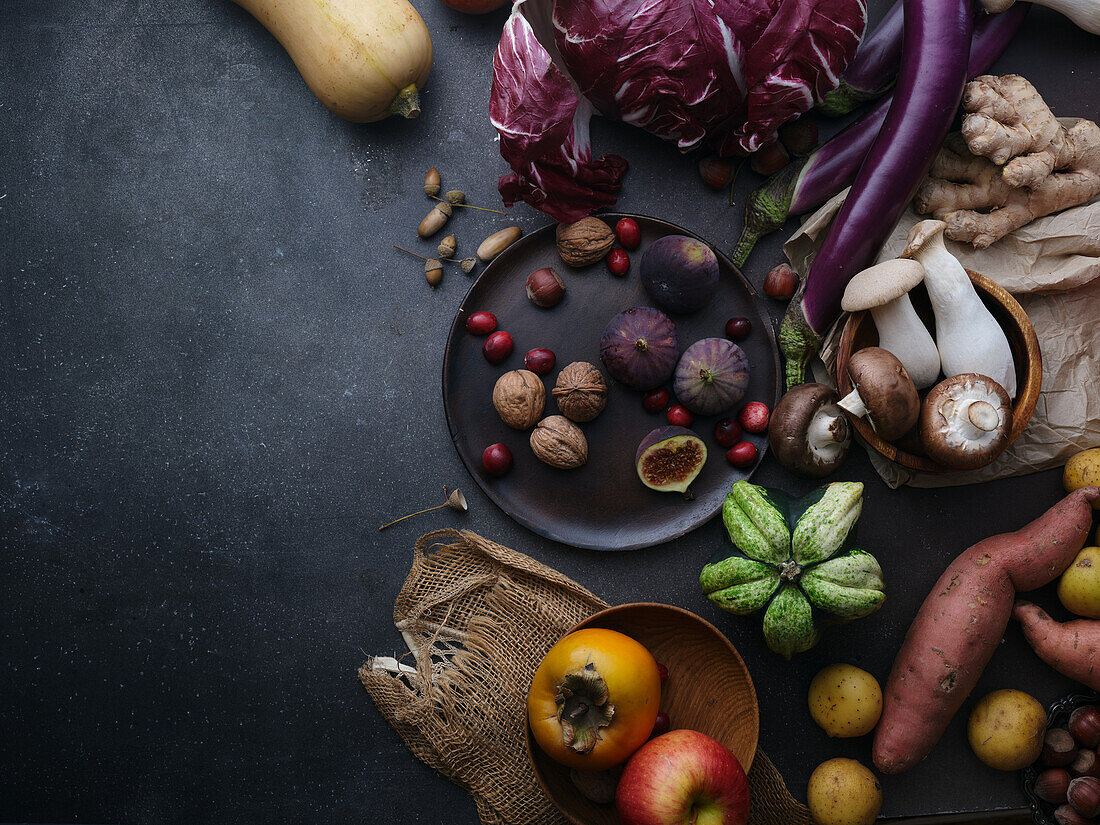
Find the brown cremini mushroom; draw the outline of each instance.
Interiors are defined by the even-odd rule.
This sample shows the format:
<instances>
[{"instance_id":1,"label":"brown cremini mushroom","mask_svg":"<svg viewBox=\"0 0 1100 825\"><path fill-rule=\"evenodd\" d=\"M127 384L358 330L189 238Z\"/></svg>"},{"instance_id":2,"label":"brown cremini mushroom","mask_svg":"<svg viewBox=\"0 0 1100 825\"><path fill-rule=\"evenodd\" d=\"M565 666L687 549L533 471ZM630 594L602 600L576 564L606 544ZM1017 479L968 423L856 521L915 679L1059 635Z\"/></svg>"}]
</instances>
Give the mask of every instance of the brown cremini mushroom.
<instances>
[{"instance_id":1,"label":"brown cremini mushroom","mask_svg":"<svg viewBox=\"0 0 1100 825\"><path fill-rule=\"evenodd\" d=\"M848 360L847 371L854 389L839 402L840 407L857 417L866 417L877 435L884 440L891 441L901 437L916 424L920 413L920 401L915 387L903 365L893 354L879 347L868 347L854 353Z\"/></svg>"},{"instance_id":2,"label":"brown cremini mushroom","mask_svg":"<svg viewBox=\"0 0 1100 825\"><path fill-rule=\"evenodd\" d=\"M838 394L829 387L816 383L806 383L792 388L779 401L772 413L769 425L769 439L772 450L782 466L795 474L815 478L825 476L837 470L847 457L851 441L849 424L838 404Z\"/></svg>"},{"instance_id":3,"label":"brown cremini mushroom","mask_svg":"<svg viewBox=\"0 0 1100 825\"><path fill-rule=\"evenodd\" d=\"M920 416L920 437L925 453L934 461L952 470L970 470L988 465L1007 447L1012 415L1010 400L1005 389L989 377L974 373L963 373L942 381L929 392L922 406Z\"/></svg>"}]
</instances>

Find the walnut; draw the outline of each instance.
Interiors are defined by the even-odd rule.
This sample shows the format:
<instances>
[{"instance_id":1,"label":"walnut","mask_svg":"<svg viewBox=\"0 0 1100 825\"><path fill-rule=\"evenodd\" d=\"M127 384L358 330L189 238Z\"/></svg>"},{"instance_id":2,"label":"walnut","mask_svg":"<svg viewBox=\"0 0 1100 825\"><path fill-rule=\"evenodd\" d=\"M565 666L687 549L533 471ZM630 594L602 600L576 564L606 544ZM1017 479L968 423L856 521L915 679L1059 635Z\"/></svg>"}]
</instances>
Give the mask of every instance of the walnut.
<instances>
[{"instance_id":1,"label":"walnut","mask_svg":"<svg viewBox=\"0 0 1100 825\"><path fill-rule=\"evenodd\" d=\"M587 462L588 446L585 436L578 426L561 415L554 415L543 419L531 433L530 440L532 450L538 459L551 466L562 469L572 469L583 465Z\"/></svg>"},{"instance_id":2,"label":"walnut","mask_svg":"<svg viewBox=\"0 0 1100 825\"><path fill-rule=\"evenodd\" d=\"M558 375L556 385L552 392L561 413L575 422L587 422L596 418L605 407L607 399L607 389L601 372L591 363L579 361L565 366Z\"/></svg>"},{"instance_id":3,"label":"walnut","mask_svg":"<svg viewBox=\"0 0 1100 825\"><path fill-rule=\"evenodd\" d=\"M615 238L613 231L606 223L596 217L586 217L570 224L559 223L556 232L556 238L559 255L565 263L572 267L582 267L595 263L604 258L613 246Z\"/></svg>"},{"instance_id":4,"label":"walnut","mask_svg":"<svg viewBox=\"0 0 1100 825\"><path fill-rule=\"evenodd\" d=\"M501 375L494 386L492 398L494 407L506 425L515 429L524 430L536 424L543 413L545 404L545 388L540 378L534 373L527 370L512 370Z\"/></svg>"}]
</instances>

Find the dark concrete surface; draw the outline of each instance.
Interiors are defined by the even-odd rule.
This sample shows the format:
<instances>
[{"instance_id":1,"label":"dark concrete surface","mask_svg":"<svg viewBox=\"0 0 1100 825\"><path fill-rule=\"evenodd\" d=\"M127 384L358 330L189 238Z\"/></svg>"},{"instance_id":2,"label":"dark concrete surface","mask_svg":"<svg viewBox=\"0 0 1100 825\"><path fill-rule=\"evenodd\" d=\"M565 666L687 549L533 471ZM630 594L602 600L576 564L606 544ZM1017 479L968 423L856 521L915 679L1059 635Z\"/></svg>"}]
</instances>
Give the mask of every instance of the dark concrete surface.
<instances>
[{"instance_id":1,"label":"dark concrete surface","mask_svg":"<svg viewBox=\"0 0 1100 825\"><path fill-rule=\"evenodd\" d=\"M762 744L800 797L812 766L833 755L869 759L869 741L831 741L808 720L804 691L815 670L832 661L852 661L882 678L921 598L949 558L977 539L1021 525L1060 497L1057 471L970 488L889 491L858 453L842 474L868 483L861 537L885 567L891 596L879 615L829 633L815 650L788 665L763 648L758 619L736 619L714 611L697 592L696 571L722 537L718 521L665 546L621 554L578 551L534 537L496 510L472 483L450 443L438 392L445 333L469 280L451 270L437 292L426 288L419 263L392 250L391 243L411 244L426 205L420 181L431 164L475 203L496 205L495 179L504 169L486 113L493 51L506 13L467 18L431 0L417 2L436 43L435 65L420 120L355 127L332 116L314 99L279 45L246 12L227 2L0 2L0 583L0 820L23 822L475 822L468 795L416 761L378 714L354 676L365 655L404 651L390 615L418 534L447 524L469 527L553 565L611 602L659 600L693 609L723 628L745 656L759 687ZM729 251L741 215L699 182L693 160L633 129L599 122L593 130L597 150L622 152L633 162L619 207L681 223ZM996 69L1028 74L1060 114L1100 117L1100 41L1040 8ZM925 764L905 777L885 779L885 816L1021 807L1015 777L986 770L970 756L958 722ZM1035 659L1014 627L975 693L1012 685L1052 701L1070 686ZM412 508L436 504L443 484L464 488L471 513L441 511L378 533L378 525ZM506 219L469 211L451 223L465 252ZM778 235L759 247L745 273L757 285L778 255ZM768 457L756 480L803 490ZM524 205L511 218L529 231L547 220ZM739 196L756 183L746 172Z\"/></svg>"}]
</instances>

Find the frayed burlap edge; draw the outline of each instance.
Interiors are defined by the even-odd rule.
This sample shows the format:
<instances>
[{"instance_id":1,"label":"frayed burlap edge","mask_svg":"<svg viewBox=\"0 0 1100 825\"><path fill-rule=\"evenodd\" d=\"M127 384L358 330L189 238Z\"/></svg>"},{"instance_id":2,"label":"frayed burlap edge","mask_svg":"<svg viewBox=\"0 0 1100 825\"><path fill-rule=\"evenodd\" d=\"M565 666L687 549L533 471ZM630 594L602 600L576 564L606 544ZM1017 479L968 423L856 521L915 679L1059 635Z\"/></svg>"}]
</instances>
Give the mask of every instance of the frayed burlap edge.
<instances>
[{"instance_id":1,"label":"frayed burlap edge","mask_svg":"<svg viewBox=\"0 0 1100 825\"><path fill-rule=\"evenodd\" d=\"M416 757L468 791L474 797L482 824L496 825L558 825L566 821L538 787L526 757L526 690L542 657L565 631L609 605L572 580L531 558L468 531L448 529L424 535L416 543L412 567L393 608L395 624L409 646L410 663L389 657L372 657L358 670L359 679L387 721L393 726ZM749 776L752 798L750 825L802 825L811 822L806 808L792 798L775 766L758 750Z\"/></svg>"}]
</instances>

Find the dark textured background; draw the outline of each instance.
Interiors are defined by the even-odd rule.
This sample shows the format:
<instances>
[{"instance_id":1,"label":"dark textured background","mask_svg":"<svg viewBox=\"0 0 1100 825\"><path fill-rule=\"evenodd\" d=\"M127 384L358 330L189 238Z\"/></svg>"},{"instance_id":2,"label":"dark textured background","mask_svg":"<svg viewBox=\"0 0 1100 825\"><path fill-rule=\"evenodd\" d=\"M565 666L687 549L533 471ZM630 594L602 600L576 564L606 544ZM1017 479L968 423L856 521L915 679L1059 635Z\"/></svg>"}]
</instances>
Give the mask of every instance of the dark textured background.
<instances>
[{"instance_id":1,"label":"dark textured background","mask_svg":"<svg viewBox=\"0 0 1100 825\"><path fill-rule=\"evenodd\" d=\"M532 555L584 583L608 601L659 600L693 609L724 628L752 668L761 698L761 741L800 797L812 766L836 754L869 759L869 741L830 741L808 720L804 692L813 672L830 661L853 661L882 678L920 599L949 558L980 537L1020 526L1060 497L1058 471L962 489L889 491L857 453L841 477L868 481L861 537L886 568L891 598L875 617L829 633L814 651L787 665L762 646L758 620L719 615L697 592L696 571L722 537L718 521L666 546L621 554L578 551L534 537L497 511L472 483L449 441L438 392L445 333L469 281L452 270L438 291L427 289L418 263L391 250L391 242L416 244L415 228L426 209L420 181L431 164L475 203L494 204L501 162L486 114L493 51L505 13L468 18L429 0L417 2L435 39L436 58L420 121L357 126L341 122L317 103L278 44L246 13L227 2L0 2L0 583L0 821L200 822L476 821L469 797L416 761L380 717L354 676L365 655L404 650L390 614L419 533L444 525L464 525ZM700 184L692 160L634 129L598 122L594 143L632 160L619 208L680 222L729 251L741 214ZM1031 76L1059 114L1099 117L1100 41L1041 8L996 68ZM969 754L958 722L925 764L906 776L884 780L886 816L1021 806L1014 776L987 771ZM1018 686L1049 702L1070 687L1035 659L1014 627L975 693ZM436 503L443 483L463 486L472 510L465 517L445 510L378 534L377 525L413 507ZM505 219L471 211L451 222L465 251ZM778 255L778 236L760 246L745 273L757 285ZM803 490L768 457L756 480ZM546 218L522 206L513 219L530 231ZM739 195L756 183L746 172Z\"/></svg>"}]
</instances>

